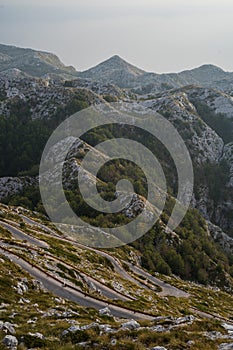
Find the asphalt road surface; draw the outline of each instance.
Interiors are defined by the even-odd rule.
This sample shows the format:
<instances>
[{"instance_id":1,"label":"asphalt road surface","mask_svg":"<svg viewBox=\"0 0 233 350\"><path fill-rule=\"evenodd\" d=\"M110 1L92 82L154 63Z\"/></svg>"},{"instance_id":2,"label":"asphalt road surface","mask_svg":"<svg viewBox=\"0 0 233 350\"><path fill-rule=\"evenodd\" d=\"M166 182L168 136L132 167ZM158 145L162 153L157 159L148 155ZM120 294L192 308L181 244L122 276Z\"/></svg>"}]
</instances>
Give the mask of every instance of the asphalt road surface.
<instances>
[{"instance_id":1,"label":"asphalt road surface","mask_svg":"<svg viewBox=\"0 0 233 350\"><path fill-rule=\"evenodd\" d=\"M26 271L33 277L40 281L47 290L62 298L67 299L76 303L82 306L91 308L100 309L104 308L108 306L112 315L118 317L130 319L146 319L151 320L155 317L147 315L146 314L125 309L126 308L116 306L110 303L96 299L93 297L88 296L83 293L68 286L64 286L62 281L59 281L51 276L49 276L45 273L40 270L36 267L34 267L27 262L11 253L7 252L0 248L0 253L4 255L19 266Z\"/></svg>"},{"instance_id":2,"label":"asphalt road surface","mask_svg":"<svg viewBox=\"0 0 233 350\"><path fill-rule=\"evenodd\" d=\"M129 263L127 263L127 264L134 273L138 275L142 276L156 285L162 288L162 292L157 293L161 295L164 296L185 297L187 297L191 296L187 293L159 279L153 276L142 269L136 266Z\"/></svg>"},{"instance_id":3,"label":"asphalt road surface","mask_svg":"<svg viewBox=\"0 0 233 350\"><path fill-rule=\"evenodd\" d=\"M8 223L0 221L0 225L4 227L9 231L10 231L12 235L16 238L20 240L24 240L28 242L32 245L43 248L49 248L49 245L46 243L30 236L26 234L19 229L13 226Z\"/></svg>"},{"instance_id":4,"label":"asphalt road surface","mask_svg":"<svg viewBox=\"0 0 233 350\"><path fill-rule=\"evenodd\" d=\"M163 296L186 297L189 297L189 294L163 281L151 275L142 269L129 263L127 263L131 270L136 274L145 278L149 281L158 286L163 290L157 294ZM149 289L144 283L140 283L137 279L133 278L122 266L120 262L114 257L103 251L93 248L84 246L74 241L60 237L56 234L56 238L66 241L71 242L75 245L79 246L79 247L93 251L102 256L107 258L111 262L114 267L115 271L123 278L132 282L138 285L139 287ZM36 225L46 230L46 226L40 224L33 220L21 214L21 216L24 220L31 225ZM50 231L54 236L54 233L51 229Z\"/></svg>"}]
</instances>

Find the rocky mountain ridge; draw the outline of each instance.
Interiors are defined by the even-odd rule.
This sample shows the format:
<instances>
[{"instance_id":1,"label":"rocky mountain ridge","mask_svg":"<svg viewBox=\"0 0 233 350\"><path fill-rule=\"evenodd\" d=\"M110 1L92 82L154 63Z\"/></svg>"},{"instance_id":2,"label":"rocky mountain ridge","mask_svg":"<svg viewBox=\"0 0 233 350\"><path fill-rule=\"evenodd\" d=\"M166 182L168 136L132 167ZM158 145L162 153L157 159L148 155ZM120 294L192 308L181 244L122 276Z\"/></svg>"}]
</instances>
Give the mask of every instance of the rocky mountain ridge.
<instances>
[{"instance_id":1,"label":"rocky mountain ridge","mask_svg":"<svg viewBox=\"0 0 233 350\"><path fill-rule=\"evenodd\" d=\"M12 46L0 44L0 72L8 72L12 69L17 69L29 75L34 76L40 77L51 74L57 76L57 77L61 76L71 76L76 74L76 70L72 67L68 67L63 64L57 56L51 53L25 48L19 48L15 46Z\"/></svg>"},{"instance_id":2,"label":"rocky mountain ridge","mask_svg":"<svg viewBox=\"0 0 233 350\"><path fill-rule=\"evenodd\" d=\"M64 82L59 80L35 78L22 74L16 68L8 72L0 72L0 93L1 97L0 110L3 117L8 118L15 113L22 115L24 119L35 120L39 119L44 120L56 118L59 111L63 109L66 114L74 112L77 105L73 102L82 93L82 106L100 102L117 100L134 101L141 106L157 111L168 118L176 127L186 141L194 162L199 166L208 164L218 167L224 160L229 167L228 190L232 188L232 144L224 139L223 134L230 129L228 123L222 133L219 127L211 124L205 117L209 111L223 124L224 118L230 123L233 115L233 107L231 94L210 88L192 85L155 94L142 96L133 94L128 90L123 90L115 85L98 81L91 80L89 75L88 79L80 78ZM200 184L198 191L200 198L194 198L193 202L199 209L206 219L212 220L226 231L232 226L232 219L230 213L232 207L231 194L222 200L222 203L214 203L210 196L210 190L207 184ZM114 57L99 65L98 69L94 68L89 71L90 74L96 74L95 78L100 74L116 71L128 70L128 73L137 78L147 74L124 61L118 56ZM179 73L184 77L196 77L204 83L216 75L224 79L228 73L224 73L221 69L208 65L200 69ZM10 47L10 52L16 51L18 56L26 51ZM198 105L205 106L208 110L203 114ZM9 59L5 56L1 58L4 62ZM3 55L7 54L4 46ZM69 108L67 112L67 106L74 106ZM29 50L30 54L35 51Z\"/></svg>"},{"instance_id":3,"label":"rocky mountain ridge","mask_svg":"<svg viewBox=\"0 0 233 350\"><path fill-rule=\"evenodd\" d=\"M0 93L1 97L0 106L1 115L6 118L15 113L29 120L44 120L57 118L58 112L61 116L64 112L68 115L72 113L78 108L95 103L105 102L104 98L111 101L133 101L142 106L156 111L167 117L178 129L186 141L195 164L212 164L216 166L225 160L232 174L232 148L231 144L222 139L222 135L217 127L215 128L201 115L196 103L200 103L205 106L223 123L223 118L227 118L231 124L233 114L232 96L215 89L193 86L184 87L163 92L154 96L141 97L121 89L115 85L98 82L83 78L65 82L43 79L0 73ZM233 223L229 214L232 207L230 196L222 201L222 204L214 204L209 198L208 186L201 186L199 191L201 200L197 199L194 201L207 220L212 220L217 224L221 225L223 230L229 229ZM230 131L229 125L227 123L223 134ZM231 188L232 175L230 175L228 181L229 188ZM75 102L81 96L82 104ZM112 61L117 62L121 59L117 57ZM140 76L145 73L140 71L136 73ZM223 215L219 213L228 213Z\"/></svg>"},{"instance_id":4,"label":"rocky mountain ridge","mask_svg":"<svg viewBox=\"0 0 233 350\"><path fill-rule=\"evenodd\" d=\"M0 323L0 337L8 348L16 348L18 344L27 348L44 347L60 349L73 348L74 344L91 349L94 345L98 349L113 347L139 349L162 349L172 350L176 347L193 350L208 349L227 349L232 346L232 302L233 270L232 257L233 241L231 237L233 224L233 131L232 74L210 65L176 74L159 75L145 72L129 64L117 55L87 72L78 73L69 68L64 67L56 57L34 51L0 46L0 146L2 156L0 160L0 201L11 205L0 204L0 218L1 262L0 285L3 291L0 298L0 312L4 322ZM157 111L173 124L183 138L190 152L195 170L195 185L191 208L178 229L169 233L165 232L166 222L174 202L177 180L170 161L163 149L146 135L138 135L136 131L122 127L120 136L135 137L146 146L150 146L162 164L170 188L165 210L158 222L149 233L129 246L114 250L96 250L80 245L61 234L45 217L38 188L38 164L47 139L56 126L68 116L91 105L112 102L127 103L130 107L143 111ZM114 128L89 133L85 139L74 144L67 157L64 168L64 189L73 209L99 228L103 224L115 225L133 219L143 207L144 199L143 179L138 181L139 171L127 163L111 164L98 175L101 194L109 199L116 195L112 175L131 177L137 193L128 207L116 216L104 216L91 210L84 204L75 184L80 170L83 157L97 143L116 136ZM134 320L122 321L118 315L128 318L152 318L152 322L146 326ZM39 281L45 283L47 289L59 293L56 297L46 291ZM93 176L87 172L84 176L87 183L93 183ZM97 152L95 157L97 162L106 156ZM31 279L30 274L36 277L38 283ZM101 309L96 312L86 306ZM80 302L85 308L76 306ZM95 234L95 227L90 234Z\"/></svg>"},{"instance_id":5,"label":"rocky mountain ridge","mask_svg":"<svg viewBox=\"0 0 233 350\"><path fill-rule=\"evenodd\" d=\"M192 84L213 88L223 91L231 92L233 89L233 73L227 72L216 66L209 64L205 64L197 68L189 70L185 70L179 73L173 73L159 74L151 72L147 72L127 62L119 56L115 55L103 62L85 71L81 72L76 71L74 67L68 67L63 64L57 56L51 53L1 44L0 47L0 72L4 72L8 74L15 69L22 71L22 74L27 74L32 76L43 77L49 76L54 79L75 79L78 77L104 83L110 83L118 86L121 88L128 88L140 94L151 93L155 93L168 90L174 88L178 88Z\"/></svg>"},{"instance_id":6,"label":"rocky mountain ridge","mask_svg":"<svg viewBox=\"0 0 233 350\"><path fill-rule=\"evenodd\" d=\"M218 88L221 90L230 90L231 88L233 77L233 73L229 73L216 66L206 64L194 69L183 71L179 73L175 73L159 74L146 72L133 66L118 56L113 56L113 57L84 72L77 73L80 77L105 82L110 82L122 88L128 88L140 94L151 93L155 93L157 92L194 84L214 88Z\"/></svg>"}]
</instances>

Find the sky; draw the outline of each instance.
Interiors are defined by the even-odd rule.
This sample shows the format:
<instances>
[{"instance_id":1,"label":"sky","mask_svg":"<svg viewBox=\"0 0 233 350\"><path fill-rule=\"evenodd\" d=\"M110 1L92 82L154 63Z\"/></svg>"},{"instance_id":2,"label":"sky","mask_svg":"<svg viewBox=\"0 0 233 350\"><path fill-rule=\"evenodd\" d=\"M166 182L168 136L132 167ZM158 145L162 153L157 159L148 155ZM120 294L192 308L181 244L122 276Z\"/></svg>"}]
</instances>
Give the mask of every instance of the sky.
<instances>
[{"instance_id":1,"label":"sky","mask_svg":"<svg viewBox=\"0 0 233 350\"><path fill-rule=\"evenodd\" d=\"M65 64L72 65L78 70L85 70L116 54L133 64L145 70L159 73L166 72L176 72L206 64L215 64L228 71L233 71L233 0L104 0L0 0L0 42L6 44L33 48L52 52L58 55Z\"/></svg>"}]
</instances>

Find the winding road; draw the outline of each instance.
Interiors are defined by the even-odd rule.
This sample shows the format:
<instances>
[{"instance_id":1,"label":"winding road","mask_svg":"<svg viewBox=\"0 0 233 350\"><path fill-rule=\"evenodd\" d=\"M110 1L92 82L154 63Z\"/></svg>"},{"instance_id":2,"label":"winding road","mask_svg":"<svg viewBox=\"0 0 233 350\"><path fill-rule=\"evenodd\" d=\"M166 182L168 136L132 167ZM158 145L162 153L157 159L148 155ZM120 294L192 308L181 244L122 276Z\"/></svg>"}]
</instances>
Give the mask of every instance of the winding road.
<instances>
[{"instance_id":1,"label":"winding road","mask_svg":"<svg viewBox=\"0 0 233 350\"><path fill-rule=\"evenodd\" d=\"M80 271L73 266L49 254L44 254L47 256L57 262L61 263L65 266L70 269L71 268L77 271L77 273L81 275L82 278L86 279L87 283L93 284L96 288L98 290L105 296L108 298L112 299L116 299L124 301L127 301L134 300L134 298L129 297L122 294L108 287L94 278L85 273L81 271ZM1 225L10 231L17 239L27 241L31 244L36 246L40 248L49 248L49 247L45 242L35 239L28 235L24 233L19 229L7 223L3 222L0 221L0 225Z\"/></svg>"},{"instance_id":2,"label":"winding road","mask_svg":"<svg viewBox=\"0 0 233 350\"><path fill-rule=\"evenodd\" d=\"M117 317L137 319L144 319L153 320L155 316L125 307L118 306L112 302L105 301L87 294L81 291L76 287L68 283L64 286L64 281L43 271L40 267L31 264L2 246L0 249L0 253L7 257L26 271L32 276L42 283L47 290L52 292L58 296L77 303L82 306L94 308L99 310L103 308L108 307L112 315ZM85 249L93 251L102 256L106 257L112 264L116 272L124 278L138 284L144 288L148 284L145 282L140 283L137 279L132 277L122 266L118 259L100 250L84 246L70 239L61 237L53 231L45 226L25 216L21 215L25 222L26 222L30 225L39 227L51 234L54 238L71 243ZM191 296L189 294L151 275L140 267L127 262L125 262L133 273L144 278L157 286L161 287L162 291L163 292L157 293L163 296L171 296L183 298ZM6 222L0 221L0 224L12 233L12 235L18 239L28 241L30 244L40 248L48 248L49 246L46 242L39 240L28 235L9 223L11 221ZM104 294L109 298L115 297L119 293L104 285L88 275L86 275L90 280L94 284L101 290L106 292ZM191 306L192 311L204 318L213 318L227 322L232 325L232 321L220 316L203 312ZM74 267L47 253L49 257L61 262L71 268L75 268ZM44 232L40 233L47 236ZM16 222L14 225L18 225Z\"/></svg>"},{"instance_id":3,"label":"winding road","mask_svg":"<svg viewBox=\"0 0 233 350\"><path fill-rule=\"evenodd\" d=\"M161 288L163 290L157 294L159 294L163 296L168 296L181 297L186 298L190 296L189 294L161 280L153 276L141 268L138 267L127 262L125 262L134 273L141 276L145 277L145 278Z\"/></svg>"},{"instance_id":4,"label":"winding road","mask_svg":"<svg viewBox=\"0 0 233 350\"><path fill-rule=\"evenodd\" d=\"M155 316L144 313L131 310L124 307L117 306L110 302L101 300L90 296L68 285L64 288L63 281L48 274L44 272L39 268L30 264L21 258L11 252L5 250L0 247L0 253L5 256L18 265L24 270L28 272L31 276L35 278L42 283L45 288L49 291L52 292L58 296L69 300L77 303L82 306L87 307L94 308L99 310L103 308L108 307L112 315L118 317L136 319L142 319L153 320Z\"/></svg>"},{"instance_id":5,"label":"winding road","mask_svg":"<svg viewBox=\"0 0 233 350\"><path fill-rule=\"evenodd\" d=\"M49 248L49 245L43 241L41 241L26 234L24 232L10 224L2 221L0 221L0 225L4 227L9 231L10 231L13 236L18 239L21 240L29 242L32 245L34 245L41 248Z\"/></svg>"},{"instance_id":6,"label":"winding road","mask_svg":"<svg viewBox=\"0 0 233 350\"><path fill-rule=\"evenodd\" d=\"M34 266L11 252L1 248L0 252L1 252L42 283L46 289L63 298L76 302L81 305L87 307L92 307L98 309L108 306L114 316L139 319L153 319L153 316L135 311L129 310L126 308L117 306L113 304L91 296L81 291L73 285L66 282L66 287L64 287L64 280L58 279L57 276L50 275L39 267ZM147 282L142 281L142 282L131 276L123 267L118 259L105 252L89 247L84 246L70 239L61 237L50 229L43 225L25 216L21 216L27 224L38 227L50 233L49 235L43 232L44 235L52 236L57 239L71 243L77 246L94 252L108 259L114 267L115 270L121 277L134 283L145 289L150 289ZM190 295L158 279L142 269L129 263L126 263L134 274L145 278L153 284L162 288L162 292L158 293L163 296L168 295L178 297L186 297ZM10 221L6 222L0 220L0 225L1 225L11 232L13 236L20 240L24 240L39 248L49 248L48 244L25 233L19 228L12 225ZM92 277L76 269L76 271L90 283L90 282L106 297L110 299L119 299L125 301L130 300L130 298L106 286ZM51 255L44 252L48 257L65 265L66 267L75 269L74 267ZM14 225L19 225L18 223L14 223Z\"/></svg>"},{"instance_id":7,"label":"winding road","mask_svg":"<svg viewBox=\"0 0 233 350\"><path fill-rule=\"evenodd\" d=\"M77 246L94 252L108 259L112 264L115 270L122 278L130 281L136 284L142 288L151 289L146 282L140 281L130 275L122 266L118 259L112 256L107 253L97 249L82 245L76 242L71 239L59 237L60 236L56 234L49 228L50 233L55 237L59 239L73 244ZM159 286L163 291L156 293L162 296L185 297L189 297L189 294L151 275L140 267L127 263L127 264L133 273L146 279L154 285ZM20 216L29 224L33 226L37 226L43 229L48 231L47 227L42 224L39 224L35 221L23 215Z\"/></svg>"}]
</instances>

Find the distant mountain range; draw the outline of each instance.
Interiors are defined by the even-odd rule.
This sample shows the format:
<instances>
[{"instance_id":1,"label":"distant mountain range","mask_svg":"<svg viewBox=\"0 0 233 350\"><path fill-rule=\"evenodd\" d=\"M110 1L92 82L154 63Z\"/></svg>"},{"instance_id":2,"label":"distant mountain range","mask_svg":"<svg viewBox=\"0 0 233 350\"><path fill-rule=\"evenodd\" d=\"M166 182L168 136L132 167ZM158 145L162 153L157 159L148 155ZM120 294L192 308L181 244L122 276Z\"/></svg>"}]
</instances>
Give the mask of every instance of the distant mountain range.
<instances>
[{"instance_id":1,"label":"distant mountain range","mask_svg":"<svg viewBox=\"0 0 233 350\"><path fill-rule=\"evenodd\" d=\"M159 74L146 72L128 63L118 56L113 56L113 57L88 70L78 74L80 77L115 84L120 87L134 89L134 91L141 94L146 93L162 91L189 85L197 85L211 87L215 87L224 90L230 89L233 84L233 73L229 73L214 65L204 65L198 68L183 71L179 73Z\"/></svg>"},{"instance_id":2,"label":"distant mountain range","mask_svg":"<svg viewBox=\"0 0 233 350\"><path fill-rule=\"evenodd\" d=\"M233 89L233 73L227 72L216 66L207 64L197 68L183 71L179 73L159 74L145 71L134 66L117 55L110 58L94 67L82 72L78 72L74 67L64 65L57 56L51 53L5 45L0 45L0 73L14 69L20 70L25 74L38 77L44 77L49 76L55 79L62 79L69 80L80 78L106 83L110 83L116 85L121 88L125 88L130 89L137 93L142 94L155 93L189 85L198 85L204 87L216 88L222 91L228 91Z\"/></svg>"}]
</instances>

